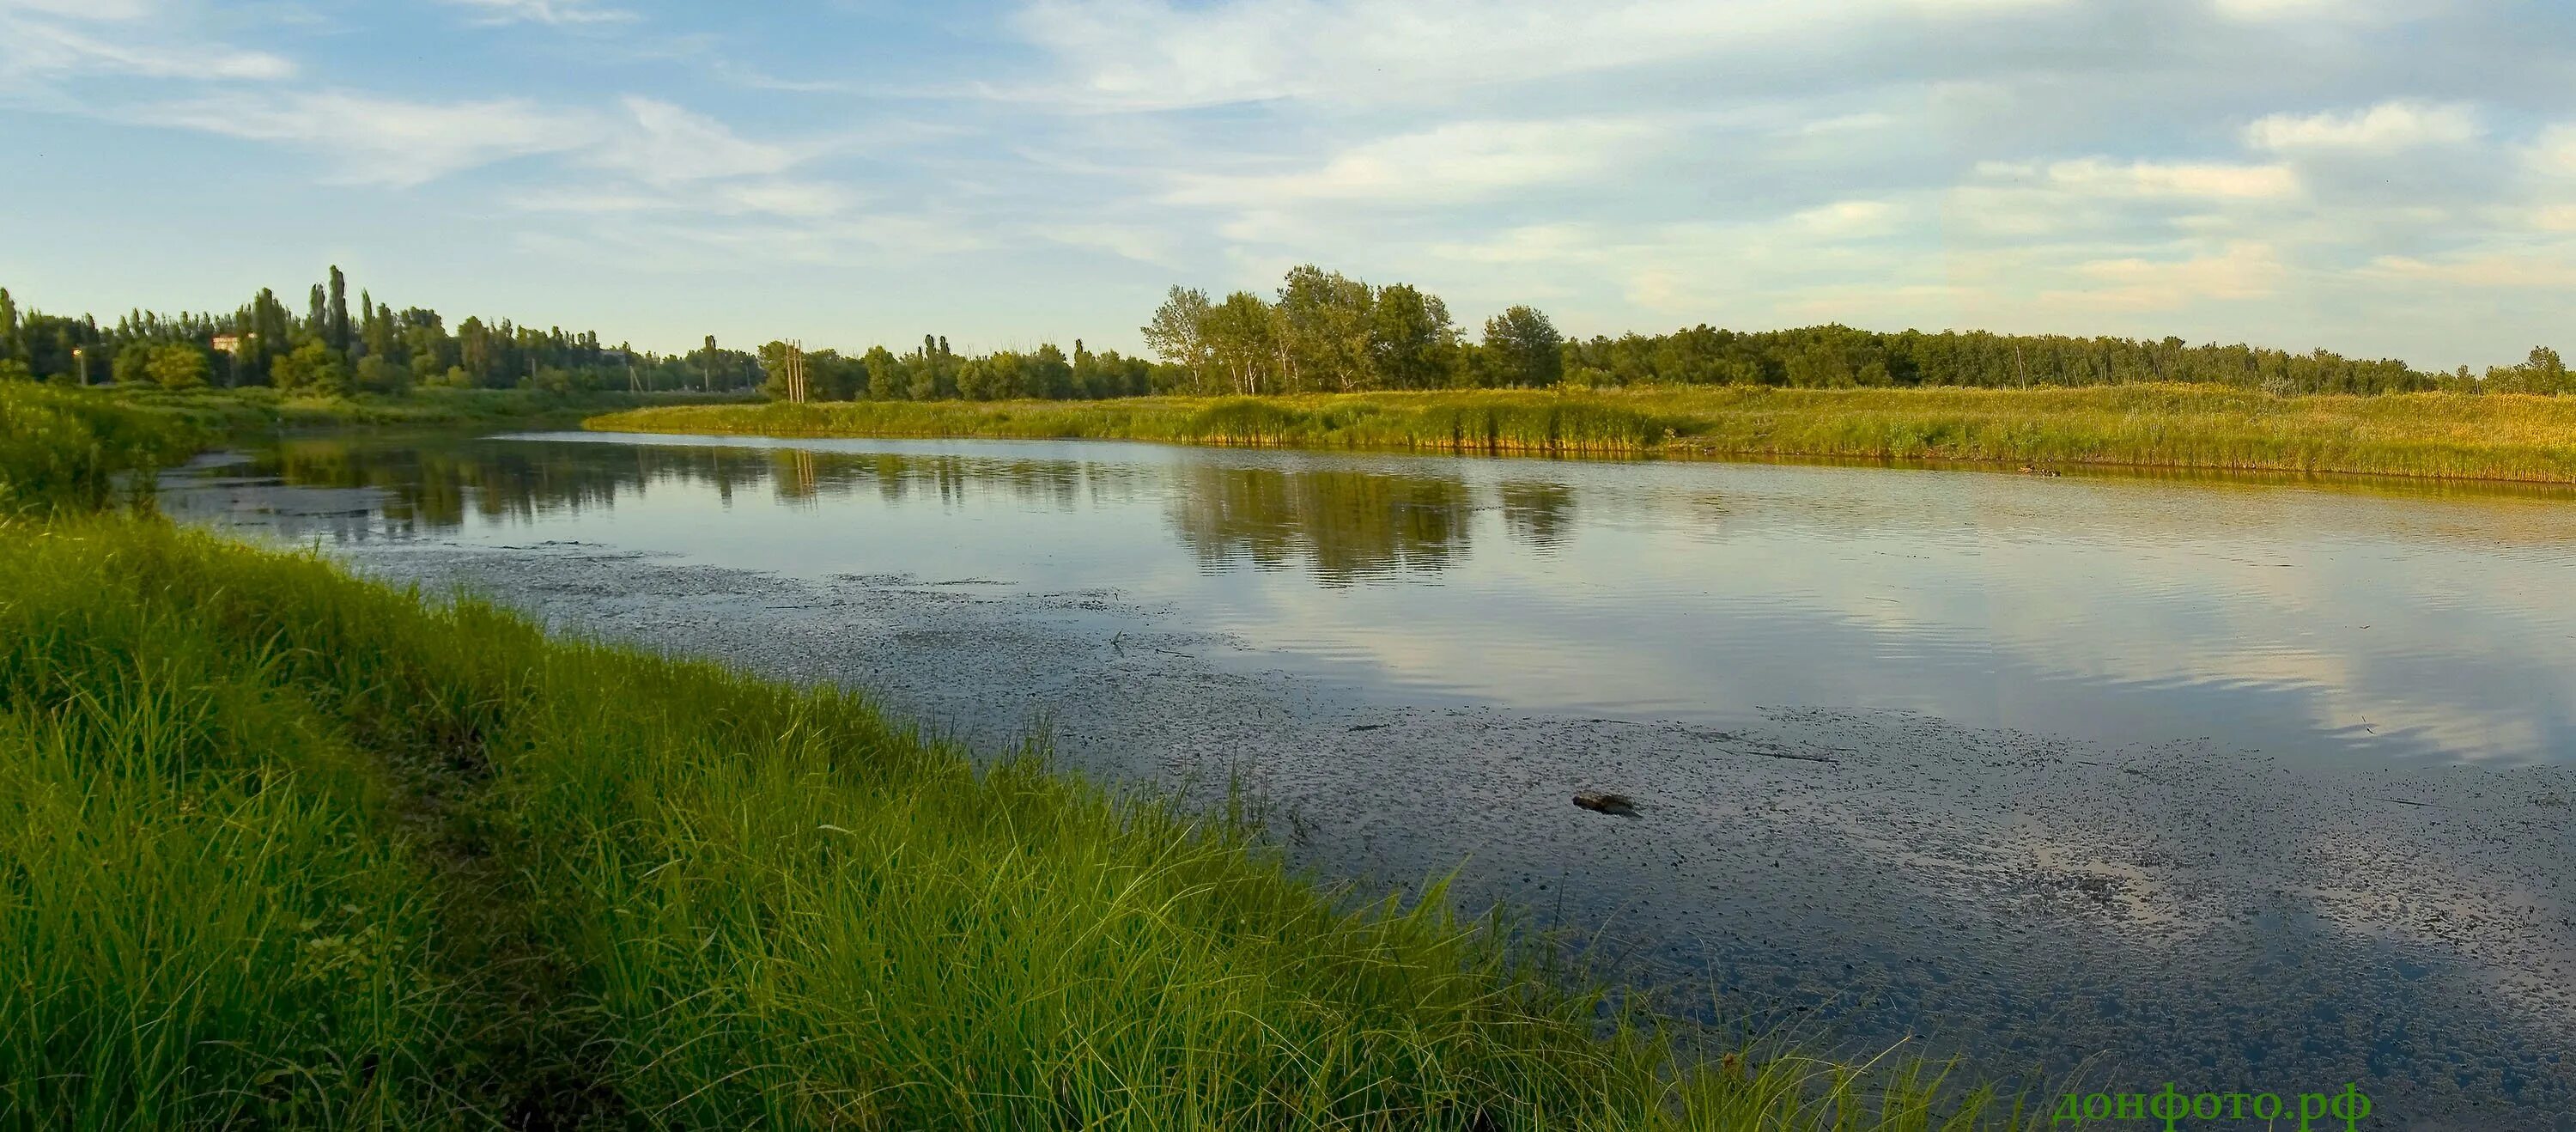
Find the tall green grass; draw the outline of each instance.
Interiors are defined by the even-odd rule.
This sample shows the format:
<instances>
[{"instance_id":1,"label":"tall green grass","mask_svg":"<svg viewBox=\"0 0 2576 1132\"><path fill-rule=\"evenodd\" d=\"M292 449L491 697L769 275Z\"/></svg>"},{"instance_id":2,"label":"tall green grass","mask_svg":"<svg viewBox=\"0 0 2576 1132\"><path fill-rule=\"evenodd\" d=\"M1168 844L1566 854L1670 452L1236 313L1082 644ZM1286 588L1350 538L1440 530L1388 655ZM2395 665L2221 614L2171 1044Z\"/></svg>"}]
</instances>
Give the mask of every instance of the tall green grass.
<instances>
[{"instance_id":1,"label":"tall green grass","mask_svg":"<svg viewBox=\"0 0 2576 1132\"><path fill-rule=\"evenodd\" d=\"M948 436L1114 438L1191 443L1578 455L1780 456L2048 465L2090 464L2484 479L2576 483L2576 398L2442 393L2283 397L2223 386L2128 385L2077 389L1999 390L1938 388L1819 390L1713 387L1319 395L1255 399L1144 398L1098 402L869 402L650 408L593 417L584 426L597 430L795 436Z\"/></svg>"},{"instance_id":2,"label":"tall green grass","mask_svg":"<svg viewBox=\"0 0 2576 1132\"><path fill-rule=\"evenodd\" d=\"M137 494L149 491L149 475L160 467L182 460L200 444L200 433L186 422L166 413L140 412L95 395L22 382L0 382L0 515L92 510L105 505L121 490Z\"/></svg>"},{"instance_id":3,"label":"tall green grass","mask_svg":"<svg viewBox=\"0 0 2576 1132\"><path fill-rule=\"evenodd\" d=\"M405 856L384 771L295 673L317 666L292 639L249 629L236 600L194 610L181 604L267 573L255 556L181 552L186 542L161 523L130 520L0 524L0 763L0 1111L9 1127L129 1128L259 1123L335 1126L395 1119L429 1100L422 1087L449 997L426 960L433 923L417 866Z\"/></svg>"}]
</instances>

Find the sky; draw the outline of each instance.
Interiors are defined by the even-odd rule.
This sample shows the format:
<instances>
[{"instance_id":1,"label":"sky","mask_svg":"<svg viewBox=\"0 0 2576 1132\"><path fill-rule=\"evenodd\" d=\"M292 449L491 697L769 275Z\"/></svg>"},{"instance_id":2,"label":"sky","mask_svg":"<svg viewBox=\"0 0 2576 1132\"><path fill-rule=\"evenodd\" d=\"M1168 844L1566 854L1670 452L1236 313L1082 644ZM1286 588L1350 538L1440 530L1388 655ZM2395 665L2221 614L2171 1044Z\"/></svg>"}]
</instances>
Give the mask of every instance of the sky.
<instances>
[{"instance_id":1,"label":"sky","mask_svg":"<svg viewBox=\"0 0 2576 1132\"><path fill-rule=\"evenodd\" d=\"M1469 327L1513 302L1539 306L1571 335L1811 325L2165 336L2399 357L2426 368L2513 363L2537 343L2576 350L2576 3L2508 0L1017 0L662 3L651 0L0 0L0 285L48 312L231 308L265 285L294 300L333 263L381 300L573 329L662 351L790 337L851 349L944 333L962 350L1070 342L1127 349L1168 286L1268 292L1299 263L1435 291Z\"/></svg>"}]
</instances>

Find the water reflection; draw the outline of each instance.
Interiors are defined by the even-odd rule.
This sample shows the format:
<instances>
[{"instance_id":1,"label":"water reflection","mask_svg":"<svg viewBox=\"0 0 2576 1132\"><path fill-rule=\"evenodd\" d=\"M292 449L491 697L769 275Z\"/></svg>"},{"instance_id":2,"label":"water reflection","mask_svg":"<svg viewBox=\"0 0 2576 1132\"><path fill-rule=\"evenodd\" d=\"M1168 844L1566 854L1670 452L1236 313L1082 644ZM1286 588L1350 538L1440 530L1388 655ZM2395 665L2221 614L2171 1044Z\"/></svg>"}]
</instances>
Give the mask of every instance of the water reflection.
<instances>
[{"instance_id":1,"label":"water reflection","mask_svg":"<svg viewBox=\"0 0 2576 1132\"><path fill-rule=\"evenodd\" d=\"M2103 739L2206 739L2233 749L2421 761L2576 761L2576 538L2576 505L2550 494L2385 484L2370 492L2239 481L2042 480L2005 474L1736 465L1469 460L1033 442L767 441L560 434L510 438L290 439L166 498L173 512L271 531L290 539L581 540L750 569L976 579L1038 589L1094 588L1165 605L1281 664L1409 702L1479 702L1594 714L1726 722L1766 708L1813 705L1922 711L1956 723ZM292 504L264 483L302 490Z\"/></svg>"},{"instance_id":2,"label":"water reflection","mask_svg":"<svg viewBox=\"0 0 2576 1132\"><path fill-rule=\"evenodd\" d=\"M995 495L1030 507L1068 509L1082 502L1131 497L1136 483L1119 468L1054 459L992 459L949 454L833 453L794 448L712 447L523 443L503 438L399 434L291 438L249 450L219 469L228 476L306 488L357 489L379 493L382 503L372 512L386 535L450 533L477 522L487 526L527 524L615 506L621 498L642 498L652 486L707 490L727 506L739 495L766 492L780 501L821 503L867 493L891 504L921 499L953 507L977 495ZM193 502L183 494L175 502L183 508Z\"/></svg>"},{"instance_id":3,"label":"water reflection","mask_svg":"<svg viewBox=\"0 0 2576 1132\"><path fill-rule=\"evenodd\" d=\"M923 501L954 508L983 497L1055 512L1135 498L1146 485L1134 467L1063 459L1011 459L932 453L832 453L808 449L528 443L450 437L296 438L250 454L245 474L295 487L374 490L386 499L378 514L386 534L453 532L473 518L490 526L610 508L657 485L710 489L728 506L736 494L767 489L780 501L816 504L867 494L887 503ZM1468 549L1471 515L1486 506L1458 475L1190 464L1155 478L1172 532L1212 571L1244 564L1267 570L1302 568L1329 584L1441 570ZM1571 490L1562 484L1515 482L1500 486L1499 501L1512 535L1538 548L1562 539L1573 504Z\"/></svg>"},{"instance_id":4,"label":"water reflection","mask_svg":"<svg viewBox=\"0 0 2576 1132\"><path fill-rule=\"evenodd\" d=\"M1506 524L1513 534L1539 550L1553 550L1561 543L1569 527L1574 507L1572 489L1561 482L1514 480L1499 485L1500 502Z\"/></svg>"},{"instance_id":5,"label":"water reflection","mask_svg":"<svg viewBox=\"0 0 2576 1132\"><path fill-rule=\"evenodd\" d=\"M1475 497L1461 478L1431 474L1399 475L1368 471L1196 465L1181 469L1166 509L1175 534L1194 551L1204 568L1221 569L1246 561L1264 569L1283 569L1305 562L1320 581L1333 586L1408 571L1435 572L1466 551Z\"/></svg>"}]
</instances>

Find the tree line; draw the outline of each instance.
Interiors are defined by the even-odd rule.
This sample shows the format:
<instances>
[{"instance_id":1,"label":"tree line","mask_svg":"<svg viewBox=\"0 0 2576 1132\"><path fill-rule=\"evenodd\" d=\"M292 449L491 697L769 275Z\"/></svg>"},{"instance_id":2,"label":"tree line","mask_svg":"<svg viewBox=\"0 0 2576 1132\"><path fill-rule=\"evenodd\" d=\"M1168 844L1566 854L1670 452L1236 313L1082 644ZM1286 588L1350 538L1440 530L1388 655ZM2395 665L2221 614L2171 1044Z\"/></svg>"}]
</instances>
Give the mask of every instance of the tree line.
<instances>
[{"instance_id":1,"label":"tree line","mask_svg":"<svg viewBox=\"0 0 2576 1132\"><path fill-rule=\"evenodd\" d=\"M2576 381L2553 349L2535 348L2524 363L2474 374L2464 366L2448 373L2420 371L2399 360L2348 357L2322 349L2304 353L2241 344L1957 331L1880 333L1833 325L1745 333L1701 325L1663 334L1567 340L1541 310L1518 304L1486 320L1475 337L1456 323L1442 298L1403 282L1380 286L1307 264L1292 269L1270 296L1239 290L1217 300L1203 290L1174 285L1140 331L1155 361L1090 354L1079 341L1070 359L1054 345L961 360L936 336L900 358L880 346L857 358L807 354L809 396L820 399L1095 398L1152 393L1256 395L1500 387L1672 385L1731 385L1800 388L1939 386L2029 388L2168 382L2219 384L2286 394L2378 394L2443 389L2467 392L2576 393ZM762 350L772 396L786 396L784 343Z\"/></svg>"},{"instance_id":2,"label":"tree line","mask_svg":"<svg viewBox=\"0 0 2576 1132\"><path fill-rule=\"evenodd\" d=\"M1874 333L1837 325L1762 332L1735 332L1703 325L1658 336L1599 337L1566 345L1567 380L1594 386L1644 384L1721 384L1795 387L1942 386L2001 388L2073 387L2152 382L2206 383L2258 389L2277 394L2379 394L2444 389L2465 392L2576 393L2555 350L2537 347L2521 365L2490 368L2481 379L2464 366L2450 373L2418 371L2399 360L2350 358L2323 349L2302 353L2238 344L2191 345L2177 336L2158 340L2050 335L2006 335L1980 331Z\"/></svg>"},{"instance_id":3,"label":"tree line","mask_svg":"<svg viewBox=\"0 0 2576 1132\"><path fill-rule=\"evenodd\" d=\"M2031 388L2158 382L2212 383L2274 392L2375 394L2441 389L2465 392L2576 393L2576 381L2556 351L2537 347L2518 365L2428 373L2400 361L2181 340L1943 331L1870 332L1836 324L1750 333L1699 325L1665 334L1566 339L1543 311L1517 304L1486 320L1472 338L1440 297L1405 283L1377 285L1307 264L1291 269L1270 296L1240 289L1219 300L1200 289L1174 285L1140 331L1152 358L1052 344L961 356L938 334L900 353L880 344L856 354L798 349L807 397L820 400L1099 399L1155 394L1254 395L1496 387L1730 385L1800 388L1940 386ZM437 311L379 303L363 290L351 308L344 274L334 266L297 313L266 288L231 314L131 312L114 323L21 311L0 288L0 376L78 383L268 385L323 394L396 393L420 385L558 390L761 390L785 398L791 346L776 340L752 352L719 348L712 335L690 353L664 355L604 344L598 334L467 318L450 331Z\"/></svg>"},{"instance_id":4,"label":"tree line","mask_svg":"<svg viewBox=\"0 0 2576 1132\"><path fill-rule=\"evenodd\" d=\"M1204 291L1175 286L1141 332L1157 360L1089 349L1078 339L1070 353L1051 343L969 357L953 354L944 336L932 335L901 356L881 344L854 358L831 350L801 353L809 399L1097 399L1150 394L1243 395L1489 386L1546 386L1564 380L1565 342L1545 314L1518 305L1487 321L1481 342L1466 339L1440 298L1405 284L1375 286L1309 265L1289 271L1274 300L1243 290L1215 302ZM789 345L774 341L760 351L771 396L787 397Z\"/></svg>"},{"instance_id":5,"label":"tree line","mask_svg":"<svg viewBox=\"0 0 2576 1132\"><path fill-rule=\"evenodd\" d=\"M2374 394L2443 389L2471 392L2576 393L2576 382L2555 350L2536 347L2520 365L2489 368L2481 378L2464 366L2448 373L2419 371L2396 359L2349 358L2323 349L2303 353L2239 344L2190 344L2177 336L2156 340L1949 331L1881 333L1834 325L1746 333L1700 325L1664 334L1563 340L1544 312L1514 305L1484 323L1480 340L1469 342L1440 298L1403 283L1377 287L1308 265L1290 270L1274 300L1239 290L1218 303L1199 290L1174 286L1141 333L1166 365L1180 372L1174 384L1194 392L1246 394L1514 386L1742 385L1799 388L1938 386L2025 388L2173 382L2231 385L2281 394Z\"/></svg>"},{"instance_id":6,"label":"tree line","mask_svg":"<svg viewBox=\"0 0 2576 1132\"><path fill-rule=\"evenodd\" d=\"M397 395L419 386L538 389L559 392L603 390L739 390L758 384L763 372L753 354L719 348L711 335L697 351L667 356L604 343L597 332L544 329L470 316L450 330L439 312L418 306L397 310L361 289L352 309L345 274L334 265L325 281L313 284L300 314L265 287L235 311L167 314L134 310L105 326L94 315L62 316L20 309L6 288L0 288L0 379L41 380L60 384L145 383L171 388L267 386L328 397L362 392Z\"/></svg>"},{"instance_id":7,"label":"tree line","mask_svg":"<svg viewBox=\"0 0 2576 1132\"><path fill-rule=\"evenodd\" d=\"M972 357L955 354L944 335L925 335L919 345L900 355L880 344L853 358L829 349L801 353L808 400L998 400L1030 398L1063 400L1126 397L1168 391L1168 382L1158 380L1158 368L1146 359L1123 356L1114 350L1093 352L1078 338L1070 354L1050 342L1029 350L1000 350ZM790 345L775 340L759 349L759 363L768 376L761 389L775 399L788 397L787 363Z\"/></svg>"}]
</instances>

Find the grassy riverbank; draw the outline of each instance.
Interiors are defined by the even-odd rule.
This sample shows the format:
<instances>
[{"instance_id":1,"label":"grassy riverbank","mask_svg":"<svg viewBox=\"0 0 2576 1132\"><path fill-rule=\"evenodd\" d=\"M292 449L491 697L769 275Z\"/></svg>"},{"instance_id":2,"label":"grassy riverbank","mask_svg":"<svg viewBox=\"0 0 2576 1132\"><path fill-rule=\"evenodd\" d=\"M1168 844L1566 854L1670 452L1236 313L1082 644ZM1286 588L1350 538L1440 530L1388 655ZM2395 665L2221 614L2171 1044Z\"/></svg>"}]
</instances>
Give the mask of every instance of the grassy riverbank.
<instances>
[{"instance_id":1,"label":"grassy riverbank","mask_svg":"<svg viewBox=\"0 0 2576 1132\"><path fill-rule=\"evenodd\" d=\"M141 514L97 513L94 481L169 458L186 437L165 416L108 410L78 428L23 412L1 434L22 516L0 522L0 841L0 1127L320 1126L1031 1128L1966 1128L2003 1118L1973 1099L1934 1118L1912 1069L1848 1069L1778 1049L1755 1050L1752 1069L1689 1059L1690 1037L1532 961L1490 922L1463 922L1436 891L1406 907L1316 888L1232 821L1108 792L1024 757L986 766L904 729L849 692L786 687L712 666L556 636L476 601L438 602L351 577L316 557L250 548Z\"/></svg>"},{"instance_id":2,"label":"grassy riverbank","mask_svg":"<svg viewBox=\"0 0 2576 1132\"><path fill-rule=\"evenodd\" d=\"M303 396L263 386L166 390L151 386L121 386L84 392L144 409L168 413L214 431L230 433L360 428L557 423L568 425L586 416L639 408L737 404L747 399L741 394L587 392L557 393L536 390L421 387L399 395L363 394L346 397Z\"/></svg>"},{"instance_id":3,"label":"grassy riverbank","mask_svg":"<svg viewBox=\"0 0 2576 1132\"><path fill-rule=\"evenodd\" d=\"M1800 390L1718 387L1548 392L1484 391L1230 399L1145 398L1092 402L862 402L645 408L586 420L596 430L791 436L949 436L1112 438L1189 443L1583 455L1794 456L2053 466L2092 464L2483 479L2576 483L2576 398L2448 394L2283 397L2219 386L2130 385L2046 390L1898 389Z\"/></svg>"}]
</instances>

